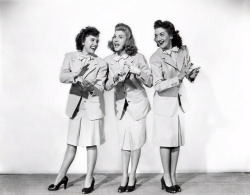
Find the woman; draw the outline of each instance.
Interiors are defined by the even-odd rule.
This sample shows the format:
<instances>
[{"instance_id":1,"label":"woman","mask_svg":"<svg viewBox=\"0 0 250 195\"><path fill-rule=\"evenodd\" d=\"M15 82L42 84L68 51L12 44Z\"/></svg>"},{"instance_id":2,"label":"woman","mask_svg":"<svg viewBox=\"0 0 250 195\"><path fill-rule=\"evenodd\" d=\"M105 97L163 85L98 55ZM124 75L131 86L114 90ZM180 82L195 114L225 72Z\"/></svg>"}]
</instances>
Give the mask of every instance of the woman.
<instances>
[{"instance_id":1,"label":"woman","mask_svg":"<svg viewBox=\"0 0 250 195\"><path fill-rule=\"evenodd\" d=\"M115 32L113 38L108 44L109 48L115 53L105 58L105 60L108 64L109 72L105 86L108 91L114 88L115 98L115 113L118 121L120 144L122 156L123 176L120 187L118 188L118 192L132 191L135 190L136 180L136 171L141 152L141 147L144 145L146 136L146 116L150 110L150 106L145 89L144 89L143 84L148 87L152 87L152 78L151 71L148 66L147 62L142 54L138 53L133 36L132 32L129 26L125 24L120 23L115 26ZM128 178L128 170L130 158L131 158L131 172Z\"/></svg>"},{"instance_id":2,"label":"woman","mask_svg":"<svg viewBox=\"0 0 250 195\"><path fill-rule=\"evenodd\" d=\"M161 180L162 188L171 193L180 192L181 190L180 186L176 184L176 169L180 147L180 146L184 145L184 113L186 110L186 99L183 82L185 76L189 81L193 82L199 72L199 67L194 69L191 68L192 64L190 60L189 54L186 46L182 45L182 40L179 35L179 31L176 31L174 26L171 22L158 20L154 23L155 35L155 41L159 49L151 56L150 61L153 77L153 83L155 90L153 104L154 120L153 137L152 139L155 144L160 147L160 153L162 164L164 171L164 175Z\"/></svg>"},{"instance_id":3,"label":"woman","mask_svg":"<svg viewBox=\"0 0 250 195\"><path fill-rule=\"evenodd\" d=\"M104 107L103 90L104 92L104 82L106 78L107 66L103 60L94 54L98 46L99 38L99 31L93 27L87 27L79 32L76 38L76 47L78 51L66 54L60 73L60 81L63 83L71 84L66 112L69 117L69 123L67 143L67 148L61 168L53 184L51 184L47 189L51 191L58 190L63 183L65 189L68 181L66 174L76 154L77 146L86 146L87 150L87 174L85 180L85 184L82 190L83 193L90 193L94 188L95 180L93 176L93 172L95 167L97 156L97 146L103 144L105 140L103 127Z\"/></svg>"}]
</instances>

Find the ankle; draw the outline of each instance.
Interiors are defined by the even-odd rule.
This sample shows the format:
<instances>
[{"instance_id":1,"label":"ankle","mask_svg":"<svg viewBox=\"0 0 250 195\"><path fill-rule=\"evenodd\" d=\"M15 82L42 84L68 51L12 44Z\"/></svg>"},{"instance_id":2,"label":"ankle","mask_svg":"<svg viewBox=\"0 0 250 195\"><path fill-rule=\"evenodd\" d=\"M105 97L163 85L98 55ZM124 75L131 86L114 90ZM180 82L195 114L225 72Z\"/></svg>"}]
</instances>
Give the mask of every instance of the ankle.
<instances>
[{"instance_id":1,"label":"ankle","mask_svg":"<svg viewBox=\"0 0 250 195\"><path fill-rule=\"evenodd\" d=\"M136 177L136 173L130 173L129 177L134 178Z\"/></svg>"},{"instance_id":2,"label":"ankle","mask_svg":"<svg viewBox=\"0 0 250 195\"><path fill-rule=\"evenodd\" d=\"M87 174L85 178L86 179L92 179L93 178L93 174Z\"/></svg>"}]
</instances>

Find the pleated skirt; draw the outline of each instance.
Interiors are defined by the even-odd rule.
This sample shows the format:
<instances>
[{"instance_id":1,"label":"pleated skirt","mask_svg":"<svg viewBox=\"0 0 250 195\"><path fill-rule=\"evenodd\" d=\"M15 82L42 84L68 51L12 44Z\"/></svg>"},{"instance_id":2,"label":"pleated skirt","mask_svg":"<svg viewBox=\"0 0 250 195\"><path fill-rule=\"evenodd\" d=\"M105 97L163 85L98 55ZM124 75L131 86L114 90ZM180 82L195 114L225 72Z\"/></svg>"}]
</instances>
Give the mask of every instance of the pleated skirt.
<instances>
[{"instance_id":1,"label":"pleated skirt","mask_svg":"<svg viewBox=\"0 0 250 195\"><path fill-rule=\"evenodd\" d=\"M105 142L104 129L104 120L103 118L95 120L90 120L87 115L86 109L80 109L77 114L74 118L69 120L68 134L67 143L74 146L92 146L96 145L97 146L102 144Z\"/></svg>"},{"instance_id":2,"label":"pleated skirt","mask_svg":"<svg viewBox=\"0 0 250 195\"><path fill-rule=\"evenodd\" d=\"M174 147L183 146L185 143L185 121L184 114L180 107L180 105L177 112L174 116L169 117L167 116L158 115L154 115L153 124L152 141L154 145L165 147Z\"/></svg>"},{"instance_id":3,"label":"pleated skirt","mask_svg":"<svg viewBox=\"0 0 250 195\"><path fill-rule=\"evenodd\" d=\"M120 146L122 150L135 150L139 149L144 145L146 138L146 117L141 119L137 121L133 120L132 118L127 111L126 111L124 115L121 120L118 120L118 126L119 138Z\"/></svg>"}]
</instances>

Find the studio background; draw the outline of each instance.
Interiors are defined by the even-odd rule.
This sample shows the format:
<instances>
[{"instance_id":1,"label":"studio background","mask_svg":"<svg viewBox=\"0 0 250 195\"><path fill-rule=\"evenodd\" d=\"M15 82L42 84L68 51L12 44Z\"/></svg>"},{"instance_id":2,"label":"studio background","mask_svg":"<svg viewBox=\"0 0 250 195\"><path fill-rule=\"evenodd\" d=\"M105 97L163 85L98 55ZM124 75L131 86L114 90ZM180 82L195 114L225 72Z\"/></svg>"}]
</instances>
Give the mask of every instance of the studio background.
<instances>
[{"instance_id":1,"label":"studio background","mask_svg":"<svg viewBox=\"0 0 250 195\"><path fill-rule=\"evenodd\" d=\"M80 29L89 25L97 27L100 31L100 43L96 54L103 58L112 53L107 47L107 43L113 35L115 25L120 22L128 24L132 29L140 53L144 54L148 61L157 48L154 39L153 23L158 19L172 21L183 39L183 43L189 47L191 58L194 64L202 67L195 83L185 83L187 89L190 105L189 111L186 115L186 145L181 148L177 172L201 172L250 171L250 157L249 102L250 96L249 81L250 5L249 0L188 0L154 0L150 1L134 0L120 1L116 0L40 1L17 0L15 1L0 1L0 57L1 61L0 72L0 173L58 173L65 153L68 124L68 119L65 113L67 99L70 85L59 83L59 74L65 53L75 51L75 37ZM105 93L106 112L105 123L106 143L99 147L95 172L120 172L121 168L120 150L118 143L117 126L114 114L113 99L113 91ZM143 148L137 172L162 172L159 149L150 143L152 127L152 110L147 119L147 142ZM79 147L76 158L68 172L72 173L86 173L86 149ZM146 89L152 105L154 89Z\"/></svg>"}]
</instances>

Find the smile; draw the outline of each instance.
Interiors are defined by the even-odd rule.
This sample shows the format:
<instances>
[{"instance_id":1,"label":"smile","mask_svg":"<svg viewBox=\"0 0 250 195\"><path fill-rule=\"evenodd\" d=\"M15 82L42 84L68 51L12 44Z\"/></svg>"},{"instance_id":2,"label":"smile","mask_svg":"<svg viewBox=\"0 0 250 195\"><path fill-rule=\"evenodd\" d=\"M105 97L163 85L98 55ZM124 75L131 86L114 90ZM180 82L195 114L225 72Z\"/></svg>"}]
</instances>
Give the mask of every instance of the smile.
<instances>
[{"instance_id":1,"label":"smile","mask_svg":"<svg viewBox=\"0 0 250 195\"><path fill-rule=\"evenodd\" d=\"M160 41L159 41L156 43L160 46L165 42L162 40Z\"/></svg>"},{"instance_id":2,"label":"smile","mask_svg":"<svg viewBox=\"0 0 250 195\"><path fill-rule=\"evenodd\" d=\"M96 50L97 46L91 46L90 48L94 50Z\"/></svg>"}]
</instances>

